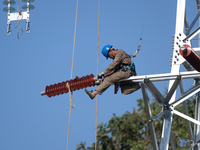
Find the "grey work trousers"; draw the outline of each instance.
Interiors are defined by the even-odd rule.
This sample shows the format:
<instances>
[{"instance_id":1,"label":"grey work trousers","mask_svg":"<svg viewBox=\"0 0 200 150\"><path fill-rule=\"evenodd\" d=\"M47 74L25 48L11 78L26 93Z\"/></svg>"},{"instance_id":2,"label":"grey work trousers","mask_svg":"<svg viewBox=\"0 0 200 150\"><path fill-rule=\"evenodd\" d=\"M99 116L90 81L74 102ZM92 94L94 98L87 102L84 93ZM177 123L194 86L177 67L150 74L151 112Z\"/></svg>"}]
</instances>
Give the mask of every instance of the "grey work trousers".
<instances>
[{"instance_id":1,"label":"grey work trousers","mask_svg":"<svg viewBox=\"0 0 200 150\"><path fill-rule=\"evenodd\" d=\"M118 71L109 76L105 77L105 78L102 83L98 86L96 86L98 87L94 90L97 91L97 93L101 95L109 86L115 84L113 83L117 82L122 79L129 78L131 75L131 71L129 70L125 71L126 72L122 71Z\"/></svg>"}]
</instances>

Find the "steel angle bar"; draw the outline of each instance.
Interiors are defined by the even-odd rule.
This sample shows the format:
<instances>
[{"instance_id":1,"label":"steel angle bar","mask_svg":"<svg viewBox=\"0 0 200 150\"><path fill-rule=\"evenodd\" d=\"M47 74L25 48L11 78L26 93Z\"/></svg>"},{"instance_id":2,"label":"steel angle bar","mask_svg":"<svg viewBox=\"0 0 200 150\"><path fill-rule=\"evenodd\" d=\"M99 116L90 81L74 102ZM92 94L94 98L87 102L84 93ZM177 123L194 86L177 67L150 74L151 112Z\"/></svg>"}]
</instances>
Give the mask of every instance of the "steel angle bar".
<instances>
[{"instance_id":1,"label":"steel angle bar","mask_svg":"<svg viewBox=\"0 0 200 150\"><path fill-rule=\"evenodd\" d=\"M144 79L144 83L145 85L155 98L160 104L164 104L164 99L163 95L159 92L152 82L148 79Z\"/></svg>"},{"instance_id":2,"label":"steel angle bar","mask_svg":"<svg viewBox=\"0 0 200 150\"><path fill-rule=\"evenodd\" d=\"M176 21L176 25L175 30L176 28L175 32L178 33L182 33L184 29L182 28L184 28L184 24L185 10L185 5L186 1L185 3L186 0L177 0L177 6Z\"/></svg>"},{"instance_id":3,"label":"steel angle bar","mask_svg":"<svg viewBox=\"0 0 200 150\"><path fill-rule=\"evenodd\" d=\"M172 73L167 73L165 74L158 74L150 75L136 76L131 77L127 79L123 79L119 81L122 82L127 81L138 82L143 82L144 79L149 79L151 81L157 81L170 80L175 79L177 75L171 74ZM200 77L200 74L199 75Z\"/></svg>"},{"instance_id":4,"label":"steel angle bar","mask_svg":"<svg viewBox=\"0 0 200 150\"><path fill-rule=\"evenodd\" d=\"M152 118L152 116L149 102L147 93L146 88L144 85L145 84L141 84L142 91L145 107L145 108L147 115L148 120L151 120ZM148 122L150 129L151 137L152 145L154 149L154 150L158 150L157 140L154 126L153 121L148 121Z\"/></svg>"},{"instance_id":5,"label":"steel angle bar","mask_svg":"<svg viewBox=\"0 0 200 150\"><path fill-rule=\"evenodd\" d=\"M195 147L198 143L199 142L192 144L191 145L187 150L191 150L193 148L194 150L194 145Z\"/></svg>"},{"instance_id":6,"label":"steel angle bar","mask_svg":"<svg viewBox=\"0 0 200 150\"><path fill-rule=\"evenodd\" d=\"M196 71L189 71L185 72L180 72L179 76L180 74L182 77L182 79L197 78L200 77L200 72Z\"/></svg>"},{"instance_id":7,"label":"steel angle bar","mask_svg":"<svg viewBox=\"0 0 200 150\"><path fill-rule=\"evenodd\" d=\"M187 120L187 124L189 132L191 142L192 141L194 141L193 136L191 124L191 122ZM186 115L189 116L187 102L185 101L184 100L183 104L185 112ZM182 82L181 80L179 84L180 89L182 96L184 93L184 91Z\"/></svg>"},{"instance_id":8,"label":"steel angle bar","mask_svg":"<svg viewBox=\"0 0 200 150\"><path fill-rule=\"evenodd\" d=\"M173 112L175 114L181 117L194 123L200 125L200 122L182 113L174 109Z\"/></svg>"},{"instance_id":9,"label":"steel angle bar","mask_svg":"<svg viewBox=\"0 0 200 150\"><path fill-rule=\"evenodd\" d=\"M196 0L197 6L198 11L200 8L200 1L198 0Z\"/></svg>"},{"instance_id":10,"label":"steel angle bar","mask_svg":"<svg viewBox=\"0 0 200 150\"><path fill-rule=\"evenodd\" d=\"M200 27L199 27L196 29L183 40L183 42L187 42L185 41L190 40L197 35L200 31Z\"/></svg>"},{"instance_id":11,"label":"steel angle bar","mask_svg":"<svg viewBox=\"0 0 200 150\"><path fill-rule=\"evenodd\" d=\"M186 150L190 150L195 146L192 145Z\"/></svg>"},{"instance_id":12,"label":"steel angle bar","mask_svg":"<svg viewBox=\"0 0 200 150\"><path fill-rule=\"evenodd\" d=\"M196 93L196 98L195 113L195 120L200 121L200 93ZM200 141L200 125L195 124L194 127L194 142L197 143ZM200 149L200 145L198 144L194 146L194 150L198 150ZM199 80L195 80L195 85L199 85Z\"/></svg>"},{"instance_id":13,"label":"steel angle bar","mask_svg":"<svg viewBox=\"0 0 200 150\"><path fill-rule=\"evenodd\" d=\"M181 64L186 68L187 71L193 71L195 69L186 61Z\"/></svg>"},{"instance_id":14,"label":"steel angle bar","mask_svg":"<svg viewBox=\"0 0 200 150\"><path fill-rule=\"evenodd\" d=\"M187 76L182 77L182 79L187 79L191 78L195 79L199 79L200 77L199 75L187 75L189 76L185 75ZM192 68L193 68L193 67L192 66Z\"/></svg>"},{"instance_id":15,"label":"steel angle bar","mask_svg":"<svg viewBox=\"0 0 200 150\"><path fill-rule=\"evenodd\" d=\"M200 47L196 48L193 48L193 50L198 51L200 51Z\"/></svg>"},{"instance_id":16,"label":"steel angle bar","mask_svg":"<svg viewBox=\"0 0 200 150\"><path fill-rule=\"evenodd\" d=\"M173 84L166 97L164 101L164 102L166 105L170 102L169 101L177 88L181 80L181 76L177 76L177 77Z\"/></svg>"},{"instance_id":17,"label":"steel angle bar","mask_svg":"<svg viewBox=\"0 0 200 150\"><path fill-rule=\"evenodd\" d=\"M195 78L200 78L200 72L194 71L188 71L186 72L179 72L178 74L176 73L171 73L159 74L149 75L137 76L133 76L127 79L123 79L119 81L120 83L123 82L127 81L132 82L143 82L144 79L148 79L153 82L158 81L173 80L175 80L177 77L178 76L180 75L182 79Z\"/></svg>"},{"instance_id":18,"label":"steel angle bar","mask_svg":"<svg viewBox=\"0 0 200 150\"><path fill-rule=\"evenodd\" d=\"M155 116L152 120L153 122L159 118L164 115L165 112L161 111L160 113Z\"/></svg>"},{"instance_id":19,"label":"steel angle bar","mask_svg":"<svg viewBox=\"0 0 200 150\"><path fill-rule=\"evenodd\" d=\"M170 141L172 150L175 150L175 145L172 133L171 131L170 137Z\"/></svg>"},{"instance_id":20,"label":"steel angle bar","mask_svg":"<svg viewBox=\"0 0 200 150\"><path fill-rule=\"evenodd\" d=\"M191 150L193 148L194 150L194 146L195 146L200 143L198 142L194 144L191 144L190 148L186 149L189 150Z\"/></svg>"},{"instance_id":21,"label":"steel angle bar","mask_svg":"<svg viewBox=\"0 0 200 150\"><path fill-rule=\"evenodd\" d=\"M196 86L191 89L179 98L172 103L170 105L174 107L178 105L189 98L195 94L200 91L200 85Z\"/></svg>"},{"instance_id":22,"label":"steel angle bar","mask_svg":"<svg viewBox=\"0 0 200 150\"><path fill-rule=\"evenodd\" d=\"M192 143L189 149L186 150L190 150L195 146L200 143L200 141L197 142L193 144Z\"/></svg>"},{"instance_id":23,"label":"steel angle bar","mask_svg":"<svg viewBox=\"0 0 200 150\"><path fill-rule=\"evenodd\" d=\"M191 124L191 122L187 120L187 124L189 132L190 140L190 141L194 141L193 136ZM183 104L185 110L185 114L188 116L189 116L188 109L186 101L184 101Z\"/></svg>"},{"instance_id":24,"label":"steel angle bar","mask_svg":"<svg viewBox=\"0 0 200 150\"><path fill-rule=\"evenodd\" d=\"M200 11L198 11L198 12L192 23L190 25L186 33L185 33L187 36L195 24L197 20L198 20L200 15Z\"/></svg>"},{"instance_id":25,"label":"steel angle bar","mask_svg":"<svg viewBox=\"0 0 200 150\"><path fill-rule=\"evenodd\" d=\"M188 20L187 17L186 12L185 10L185 15L184 20L185 30L187 31L189 28Z\"/></svg>"},{"instance_id":26,"label":"steel angle bar","mask_svg":"<svg viewBox=\"0 0 200 150\"><path fill-rule=\"evenodd\" d=\"M181 80L179 83L180 91L183 96L184 93L183 84Z\"/></svg>"},{"instance_id":27,"label":"steel angle bar","mask_svg":"<svg viewBox=\"0 0 200 150\"><path fill-rule=\"evenodd\" d=\"M164 119L162 132L161 141L160 150L168 150L170 135L171 131L171 127L172 121L173 113L170 108L170 107L166 108L163 110L166 111L164 115Z\"/></svg>"}]
</instances>

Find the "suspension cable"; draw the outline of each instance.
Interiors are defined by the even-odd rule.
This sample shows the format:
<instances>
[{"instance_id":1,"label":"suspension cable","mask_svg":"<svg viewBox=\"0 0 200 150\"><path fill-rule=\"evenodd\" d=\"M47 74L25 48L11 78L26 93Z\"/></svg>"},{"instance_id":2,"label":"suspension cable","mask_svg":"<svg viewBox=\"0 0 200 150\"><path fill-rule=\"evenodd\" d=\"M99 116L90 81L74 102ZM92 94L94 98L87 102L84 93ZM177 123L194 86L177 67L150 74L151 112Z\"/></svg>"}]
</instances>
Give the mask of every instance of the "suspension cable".
<instances>
[{"instance_id":1,"label":"suspension cable","mask_svg":"<svg viewBox=\"0 0 200 150\"><path fill-rule=\"evenodd\" d=\"M75 45L76 35L77 20L78 10L78 0L77 0L76 11L75 26L74 35L73 50L72 59L71 74L71 78L72 80L73 72L74 58ZM69 117L68 128L67 143L66 150L68 150L69 135L70 127L71 113L71 108L74 108L75 107L73 99L71 93L70 96L70 104ZM69 85L68 87L70 88Z\"/></svg>"},{"instance_id":2,"label":"suspension cable","mask_svg":"<svg viewBox=\"0 0 200 150\"><path fill-rule=\"evenodd\" d=\"M147 6L147 1L149 0L146 0L145 8L143 21L141 34L141 38L140 39L142 40L143 33L145 21L146 12Z\"/></svg>"},{"instance_id":3,"label":"suspension cable","mask_svg":"<svg viewBox=\"0 0 200 150\"><path fill-rule=\"evenodd\" d=\"M132 57L136 57L136 56L140 50L141 49L141 45L143 33L145 21L145 18L147 6L147 1L149 0L146 0L145 8L143 20L142 28L141 32L140 41L135 53L133 53L135 54L130 56Z\"/></svg>"},{"instance_id":4,"label":"suspension cable","mask_svg":"<svg viewBox=\"0 0 200 150\"><path fill-rule=\"evenodd\" d=\"M98 40L97 44L98 42L97 47L97 73L98 75L99 65L99 38L100 24L100 0L99 0L98 13ZM97 117L98 103L98 94L96 97L96 119L95 134L95 150L97 150Z\"/></svg>"}]
</instances>

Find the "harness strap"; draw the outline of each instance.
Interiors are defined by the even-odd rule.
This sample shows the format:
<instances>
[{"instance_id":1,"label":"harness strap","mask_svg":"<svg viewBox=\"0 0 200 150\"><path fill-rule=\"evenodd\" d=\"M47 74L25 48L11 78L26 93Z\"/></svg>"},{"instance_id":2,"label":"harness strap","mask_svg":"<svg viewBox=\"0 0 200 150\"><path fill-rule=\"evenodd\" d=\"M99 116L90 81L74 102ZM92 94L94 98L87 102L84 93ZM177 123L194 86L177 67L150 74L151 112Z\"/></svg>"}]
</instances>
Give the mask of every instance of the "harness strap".
<instances>
[{"instance_id":1,"label":"harness strap","mask_svg":"<svg viewBox=\"0 0 200 150\"><path fill-rule=\"evenodd\" d=\"M135 66L132 60L131 61L131 65L124 65L120 70L125 72L129 70L131 71L131 75L135 75L134 76L136 75Z\"/></svg>"},{"instance_id":2,"label":"harness strap","mask_svg":"<svg viewBox=\"0 0 200 150\"><path fill-rule=\"evenodd\" d=\"M123 68L129 70L134 70L135 68L135 64L134 66L132 59L131 61L131 65L123 66L122 70Z\"/></svg>"}]
</instances>

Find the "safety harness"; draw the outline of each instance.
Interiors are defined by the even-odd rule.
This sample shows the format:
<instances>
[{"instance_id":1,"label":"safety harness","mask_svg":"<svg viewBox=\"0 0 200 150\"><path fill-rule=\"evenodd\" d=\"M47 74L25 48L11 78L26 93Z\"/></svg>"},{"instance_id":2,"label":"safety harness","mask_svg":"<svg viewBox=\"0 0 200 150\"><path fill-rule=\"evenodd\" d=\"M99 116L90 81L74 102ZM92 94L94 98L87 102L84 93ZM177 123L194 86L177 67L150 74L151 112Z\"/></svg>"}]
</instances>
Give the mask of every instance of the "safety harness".
<instances>
[{"instance_id":1,"label":"safety harness","mask_svg":"<svg viewBox=\"0 0 200 150\"><path fill-rule=\"evenodd\" d=\"M125 66L122 67L126 70L134 70L135 68L135 66L132 60L131 61L131 65Z\"/></svg>"},{"instance_id":2,"label":"safety harness","mask_svg":"<svg viewBox=\"0 0 200 150\"><path fill-rule=\"evenodd\" d=\"M126 71L131 70L131 74L135 76L136 75L135 66L132 60L131 61L131 65L123 65L120 70L122 71Z\"/></svg>"}]
</instances>

